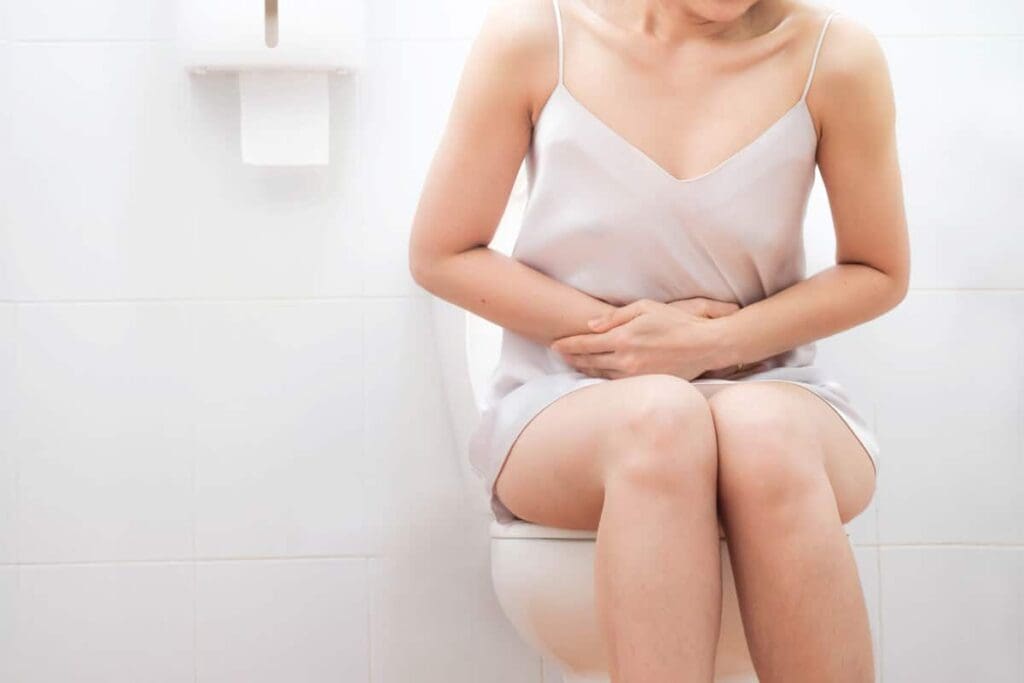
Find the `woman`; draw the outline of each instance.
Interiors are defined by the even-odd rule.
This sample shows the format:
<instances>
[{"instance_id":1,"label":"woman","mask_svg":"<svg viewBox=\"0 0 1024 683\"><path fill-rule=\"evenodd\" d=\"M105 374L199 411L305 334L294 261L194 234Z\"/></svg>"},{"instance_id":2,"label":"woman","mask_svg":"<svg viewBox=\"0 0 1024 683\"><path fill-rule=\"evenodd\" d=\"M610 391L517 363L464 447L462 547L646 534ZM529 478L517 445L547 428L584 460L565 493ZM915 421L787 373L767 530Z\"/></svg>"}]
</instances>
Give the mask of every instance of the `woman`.
<instances>
[{"instance_id":1,"label":"woman","mask_svg":"<svg viewBox=\"0 0 1024 683\"><path fill-rule=\"evenodd\" d=\"M866 508L874 494L878 446L866 422L841 387L813 362L815 341L877 317L904 299L909 279L909 251L895 141L893 96L884 54L873 35L859 23L818 6L784 0L507 0L494 3L468 58L446 130L423 188L410 243L410 270L420 286L504 327L502 354L469 455L487 485L496 519L596 530L595 599L615 682L711 681L720 615L719 523L728 539L746 635L761 682L871 682L874 668L866 610L854 559L842 526ZM825 181L835 226L837 265L806 279L801 228L816 165ZM525 155L530 197L512 259L488 248Z\"/></svg>"}]
</instances>

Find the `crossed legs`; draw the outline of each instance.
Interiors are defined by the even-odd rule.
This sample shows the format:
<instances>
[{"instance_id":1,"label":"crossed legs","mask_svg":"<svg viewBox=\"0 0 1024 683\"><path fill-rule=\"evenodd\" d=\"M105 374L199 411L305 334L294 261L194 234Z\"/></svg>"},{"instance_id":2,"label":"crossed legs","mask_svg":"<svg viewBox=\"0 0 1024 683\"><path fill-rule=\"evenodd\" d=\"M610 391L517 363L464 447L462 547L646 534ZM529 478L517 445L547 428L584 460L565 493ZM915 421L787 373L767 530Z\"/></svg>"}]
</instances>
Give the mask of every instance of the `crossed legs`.
<instances>
[{"instance_id":1,"label":"crossed legs","mask_svg":"<svg viewBox=\"0 0 1024 683\"><path fill-rule=\"evenodd\" d=\"M495 485L502 502L521 519L564 528L597 529L595 564L595 605L607 645L613 683L711 682L721 611L719 524L726 530L748 644L761 681L860 683L873 681L873 664L866 610L853 558L841 525L866 508L874 489L874 471L858 441L828 405L804 387L781 382L751 382L725 386L706 398L693 384L672 375L650 374L590 385L558 399L535 417L518 438Z\"/></svg>"}]
</instances>

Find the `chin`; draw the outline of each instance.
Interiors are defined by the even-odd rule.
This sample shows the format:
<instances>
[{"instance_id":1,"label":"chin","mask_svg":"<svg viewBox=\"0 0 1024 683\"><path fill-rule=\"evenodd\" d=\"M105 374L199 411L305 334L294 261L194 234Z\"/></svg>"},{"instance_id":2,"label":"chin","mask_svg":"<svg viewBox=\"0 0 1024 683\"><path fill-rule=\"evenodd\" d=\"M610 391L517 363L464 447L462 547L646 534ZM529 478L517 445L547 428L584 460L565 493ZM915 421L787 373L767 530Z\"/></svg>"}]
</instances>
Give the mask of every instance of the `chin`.
<instances>
[{"instance_id":1,"label":"chin","mask_svg":"<svg viewBox=\"0 0 1024 683\"><path fill-rule=\"evenodd\" d=\"M749 10L759 0L682 0L690 13L707 21L720 22L727 22L735 20Z\"/></svg>"}]
</instances>

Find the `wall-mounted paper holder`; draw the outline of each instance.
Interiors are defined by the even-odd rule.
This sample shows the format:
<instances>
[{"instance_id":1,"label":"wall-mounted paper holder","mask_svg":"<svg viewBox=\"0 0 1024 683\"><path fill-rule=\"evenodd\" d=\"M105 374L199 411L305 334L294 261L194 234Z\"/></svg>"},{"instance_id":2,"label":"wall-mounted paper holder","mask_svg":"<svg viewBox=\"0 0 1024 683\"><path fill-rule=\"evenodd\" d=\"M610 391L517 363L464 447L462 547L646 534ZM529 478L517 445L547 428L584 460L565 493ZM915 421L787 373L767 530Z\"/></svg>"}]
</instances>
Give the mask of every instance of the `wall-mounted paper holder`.
<instances>
[{"instance_id":1,"label":"wall-mounted paper holder","mask_svg":"<svg viewBox=\"0 0 1024 683\"><path fill-rule=\"evenodd\" d=\"M183 66L194 73L233 72L239 73L241 148L243 162L260 165L303 165L328 163L329 122L328 74L350 74L361 67L364 54L364 0L179 0L179 36Z\"/></svg>"}]
</instances>

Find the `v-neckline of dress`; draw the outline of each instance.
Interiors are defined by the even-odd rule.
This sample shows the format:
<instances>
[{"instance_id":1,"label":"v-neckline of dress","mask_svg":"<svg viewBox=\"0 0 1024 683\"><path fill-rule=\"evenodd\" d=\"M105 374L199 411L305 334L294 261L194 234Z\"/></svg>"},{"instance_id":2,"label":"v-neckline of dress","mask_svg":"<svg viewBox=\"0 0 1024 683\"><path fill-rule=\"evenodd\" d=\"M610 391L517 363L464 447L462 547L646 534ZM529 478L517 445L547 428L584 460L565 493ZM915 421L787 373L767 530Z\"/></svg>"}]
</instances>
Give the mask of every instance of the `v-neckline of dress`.
<instances>
[{"instance_id":1,"label":"v-neckline of dress","mask_svg":"<svg viewBox=\"0 0 1024 683\"><path fill-rule=\"evenodd\" d=\"M716 175L753 148L796 113L803 112L812 128L813 124L806 102L806 98L802 97L754 138L707 171L695 176L680 178L670 172L650 155L613 128L576 98L560 80L548 100L543 106L535 124L538 125L550 106L551 102L559 93L569 100L571 104L623 146L631 151L663 177L672 183L679 185L688 185ZM818 134L814 131L815 140Z\"/></svg>"}]
</instances>

